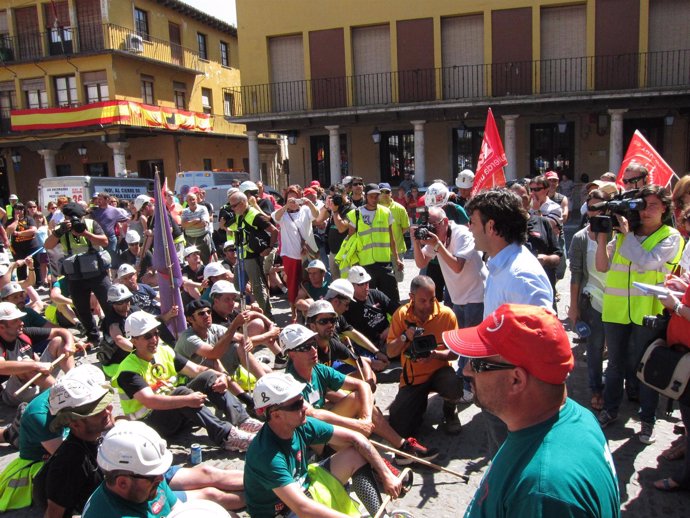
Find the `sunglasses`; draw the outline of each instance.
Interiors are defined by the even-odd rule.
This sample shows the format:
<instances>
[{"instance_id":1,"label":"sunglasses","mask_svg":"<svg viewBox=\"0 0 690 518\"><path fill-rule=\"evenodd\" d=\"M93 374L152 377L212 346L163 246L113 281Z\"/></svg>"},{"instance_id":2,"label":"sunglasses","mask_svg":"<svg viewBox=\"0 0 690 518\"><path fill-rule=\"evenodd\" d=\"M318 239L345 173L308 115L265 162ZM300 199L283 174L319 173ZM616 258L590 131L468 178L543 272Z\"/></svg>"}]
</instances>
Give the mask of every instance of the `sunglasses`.
<instances>
[{"instance_id":1,"label":"sunglasses","mask_svg":"<svg viewBox=\"0 0 690 518\"><path fill-rule=\"evenodd\" d=\"M533 187L535 188L530 187L530 190L533 192L539 192L545 190L545 188L537 187Z\"/></svg>"},{"instance_id":2,"label":"sunglasses","mask_svg":"<svg viewBox=\"0 0 690 518\"><path fill-rule=\"evenodd\" d=\"M293 412L298 411L302 409L304 404L304 399L300 397L299 399L290 404L286 405L277 406L274 410L282 410L288 412Z\"/></svg>"},{"instance_id":3,"label":"sunglasses","mask_svg":"<svg viewBox=\"0 0 690 518\"><path fill-rule=\"evenodd\" d=\"M203 310L202 310L195 313L196 316L206 316L211 315L211 310L207 309Z\"/></svg>"},{"instance_id":4,"label":"sunglasses","mask_svg":"<svg viewBox=\"0 0 690 518\"><path fill-rule=\"evenodd\" d=\"M290 349L291 351L296 352L306 352L311 351L311 349L316 347L317 345L315 341L316 340L310 340L294 348Z\"/></svg>"},{"instance_id":5,"label":"sunglasses","mask_svg":"<svg viewBox=\"0 0 690 518\"><path fill-rule=\"evenodd\" d=\"M127 476L130 478L145 480L151 483L155 482L155 481L161 477L161 475L149 476L134 474L128 474Z\"/></svg>"},{"instance_id":6,"label":"sunglasses","mask_svg":"<svg viewBox=\"0 0 690 518\"><path fill-rule=\"evenodd\" d=\"M320 325L334 324L337 320L335 317L325 317L327 318L323 318L316 320L316 323Z\"/></svg>"},{"instance_id":7,"label":"sunglasses","mask_svg":"<svg viewBox=\"0 0 690 518\"><path fill-rule=\"evenodd\" d=\"M598 211L602 210L602 207L598 206L600 205L598 204L594 205L588 205L587 208L588 211Z\"/></svg>"},{"instance_id":8,"label":"sunglasses","mask_svg":"<svg viewBox=\"0 0 690 518\"><path fill-rule=\"evenodd\" d=\"M112 305L123 305L131 303L131 299L127 299L119 301L115 302L112 302Z\"/></svg>"},{"instance_id":9,"label":"sunglasses","mask_svg":"<svg viewBox=\"0 0 690 518\"><path fill-rule=\"evenodd\" d=\"M140 336L142 338L148 340L154 337L158 337L159 336L159 332L156 330L152 331L150 331L145 334Z\"/></svg>"},{"instance_id":10,"label":"sunglasses","mask_svg":"<svg viewBox=\"0 0 690 518\"><path fill-rule=\"evenodd\" d=\"M468 359L472 369L475 373L479 373L488 371L509 370L517 367L512 364L497 362L492 362L477 358Z\"/></svg>"},{"instance_id":11,"label":"sunglasses","mask_svg":"<svg viewBox=\"0 0 690 518\"><path fill-rule=\"evenodd\" d=\"M354 183L351 185L356 186L363 186L363 183Z\"/></svg>"},{"instance_id":12,"label":"sunglasses","mask_svg":"<svg viewBox=\"0 0 690 518\"><path fill-rule=\"evenodd\" d=\"M623 179L623 183L626 184L633 184L643 180L647 176L645 175L640 175L640 176L627 179Z\"/></svg>"}]
</instances>

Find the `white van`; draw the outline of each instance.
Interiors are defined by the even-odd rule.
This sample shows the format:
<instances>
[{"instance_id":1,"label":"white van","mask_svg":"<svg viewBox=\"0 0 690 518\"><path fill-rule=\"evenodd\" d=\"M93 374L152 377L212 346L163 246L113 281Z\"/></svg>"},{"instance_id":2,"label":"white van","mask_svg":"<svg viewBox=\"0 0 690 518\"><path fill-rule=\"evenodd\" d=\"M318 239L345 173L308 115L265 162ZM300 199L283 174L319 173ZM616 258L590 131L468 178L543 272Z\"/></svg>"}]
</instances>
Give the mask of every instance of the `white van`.
<instances>
[{"instance_id":1,"label":"white van","mask_svg":"<svg viewBox=\"0 0 690 518\"><path fill-rule=\"evenodd\" d=\"M231 186L232 180L237 180L241 183L245 181L249 180L249 173L242 171L186 171L177 173L175 184L175 191L181 203L183 203L189 190L193 186L197 186L204 189L206 193L205 200L213 205L215 212L214 219L217 218L218 210L227 203L227 191Z\"/></svg>"},{"instance_id":2,"label":"white van","mask_svg":"<svg viewBox=\"0 0 690 518\"><path fill-rule=\"evenodd\" d=\"M84 201L88 204L93 196L97 193L103 191L125 200L132 200L142 194L152 194L154 181L150 179L138 178L97 177L87 176L65 176L60 177L43 178L39 181L38 196L38 203L41 210L45 210L49 201L55 202L59 196L68 196L73 201L77 202Z\"/></svg>"}]
</instances>

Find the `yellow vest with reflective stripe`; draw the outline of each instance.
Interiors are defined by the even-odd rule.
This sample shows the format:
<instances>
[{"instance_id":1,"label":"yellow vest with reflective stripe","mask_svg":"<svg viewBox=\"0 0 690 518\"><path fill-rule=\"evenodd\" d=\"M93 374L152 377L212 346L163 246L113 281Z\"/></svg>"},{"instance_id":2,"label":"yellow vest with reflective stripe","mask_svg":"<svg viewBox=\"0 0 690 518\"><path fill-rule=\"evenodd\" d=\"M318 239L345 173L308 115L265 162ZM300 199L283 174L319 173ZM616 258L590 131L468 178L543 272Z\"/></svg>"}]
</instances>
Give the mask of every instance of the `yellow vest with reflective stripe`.
<instances>
[{"instance_id":1,"label":"yellow vest with reflective stripe","mask_svg":"<svg viewBox=\"0 0 690 518\"><path fill-rule=\"evenodd\" d=\"M254 231L259 232L258 227L253 223L257 215L263 215L263 212L249 205L247 212L243 215L244 219L245 225L249 226ZM239 219L242 215L236 215L234 222L230 225L226 227L226 232L227 240L235 242L236 244L240 243L237 237L238 229L238 223ZM255 253L246 243L243 243L243 258L246 258L248 253Z\"/></svg>"},{"instance_id":2,"label":"yellow vest with reflective stripe","mask_svg":"<svg viewBox=\"0 0 690 518\"><path fill-rule=\"evenodd\" d=\"M662 313L663 306L657 297L645 293L633 286L633 282L637 282L655 285L663 283L667 274L672 273L674 267L680 261L683 247L679 246L674 259L655 270L638 271L631 262L623 257L618 252L626 236L619 234L616 239L615 253L606 277L603 301L602 321L606 322L624 324L634 323L641 326L644 315L656 315ZM642 248L648 252L652 250L662 241L670 236L678 234L677 230L667 225L663 226L644 240L641 244Z\"/></svg>"},{"instance_id":3,"label":"yellow vest with reflective stripe","mask_svg":"<svg viewBox=\"0 0 690 518\"><path fill-rule=\"evenodd\" d=\"M350 211L346 216L352 223L357 225L356 232L359 238L361 245L361 249L358 253L360 265L364 266L376 263L389 263L391 259L389 225L390 213L389 209L379 205L376 210L371 226L366 224L360 214L359 221L356 223L356 217L355 210Z\"/></svg>"},{"instance_id":4,"label":"yellow vest with reflective stripe","mask_svg":"<svg viewBox=\"0 0 690 518\"><path fill-rule=\"evenodd\" d=\"M178 379L174 364L175 353L169 346L160 343L152 361L147 361L140 358L134 353L130 353L120 364L116 374L112 379L111 384L118 389L124 414L130 419L141 419L147 416L151 411L134 398L130 398L119 386L117 382L119 375L123 372L133 372L142 376L150 388L157 394L169 394L177 383Z\"/></svg>"},{"instance_id":5,"label":"yellow vest with reflective stripe","mask_svg":"<svg viewBox=\"0 0 690 518\"><path fill-rule=\"evenodd\" d=\"M404 231L410 226L409 221L409 217L406 209L400 204L394 201L386 208L388 208L393 216L394 220L392 227L396 245L396 249L399 255L406 253L407 249L404 238Z\"/></svg>"}]
</instances>

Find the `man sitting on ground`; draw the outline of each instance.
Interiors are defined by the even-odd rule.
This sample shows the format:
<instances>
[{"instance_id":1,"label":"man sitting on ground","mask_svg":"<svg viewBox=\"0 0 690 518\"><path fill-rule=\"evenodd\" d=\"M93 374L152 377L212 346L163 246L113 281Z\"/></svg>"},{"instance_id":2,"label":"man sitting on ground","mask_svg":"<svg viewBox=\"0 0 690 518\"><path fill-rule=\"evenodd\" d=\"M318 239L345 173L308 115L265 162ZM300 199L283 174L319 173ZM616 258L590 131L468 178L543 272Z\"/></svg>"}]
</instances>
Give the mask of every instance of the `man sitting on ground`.
<instances>
[{"instance_id":1,"label":"man sitting on ground","mask_svg":"<svg viewBox=\"0 0 690 518\"><path fill-rule=\"evenodd\" d=\"M313 301L323 299L327 292L331 281L331 277L326 268L325 264L320 259L314 259L308 263L306 270L307 271L308 279L302 283L298 292L296 300L296 309L303 315L305 315Z\"/></svg>"},{"instance_id":2,"label":"man sitting on ground","mask_svg":"<svg viewBox=\"0 0 690 518\"><path fill-rule=\"evenodd\" d=\"M127 230L125 237L125 241L127 245L127 250L122 251L118 257L118 266L125 264L133 266L137 274L137 281L150 286L157 286L157 276L152 266L153 257L150 250L142 251L141 236L134 230Z\"/></svg>"}]
</instances>

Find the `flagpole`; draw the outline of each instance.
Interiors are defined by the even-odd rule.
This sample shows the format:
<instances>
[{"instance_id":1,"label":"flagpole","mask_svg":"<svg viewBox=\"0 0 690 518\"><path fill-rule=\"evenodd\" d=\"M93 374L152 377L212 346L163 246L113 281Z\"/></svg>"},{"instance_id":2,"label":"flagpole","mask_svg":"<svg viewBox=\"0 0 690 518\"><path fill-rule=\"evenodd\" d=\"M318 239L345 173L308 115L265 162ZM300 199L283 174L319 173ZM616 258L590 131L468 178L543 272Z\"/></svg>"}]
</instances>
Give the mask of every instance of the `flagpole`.
<instances>
[{"instance_id":1,"label":"flagpole","mask_svg":"<svg viewBox=\"0 0 690 518\"><path fill-rule=\"evenodd\" d=\"M172 269L172 263L167 240L167 233L163 224L163 220L159 218L159 227L161 230L162 244L164 253L166 269L169 277L171 292L172 294L175 290L175 282ZM159 194L159 201L157 204L157 217L162 218L166 217L166 213L162 208L164 205L164 199L160 182L158 166L155 166L155 184ZM173 321L173 334L176 340L178 337L177 317ZM178 308L178 311L183 311L183 308Z\"/></svg>"}]
</instances>

